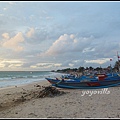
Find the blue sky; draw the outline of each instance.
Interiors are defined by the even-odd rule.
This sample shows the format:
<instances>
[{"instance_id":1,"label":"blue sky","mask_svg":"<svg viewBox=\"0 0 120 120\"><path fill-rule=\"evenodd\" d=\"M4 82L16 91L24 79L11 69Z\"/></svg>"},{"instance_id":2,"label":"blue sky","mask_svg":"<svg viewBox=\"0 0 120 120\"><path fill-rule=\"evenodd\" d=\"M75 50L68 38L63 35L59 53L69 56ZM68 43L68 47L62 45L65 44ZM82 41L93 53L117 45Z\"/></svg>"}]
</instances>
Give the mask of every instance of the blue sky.
<instances>
[{"instance_id":1,"label":"blue sky","mask_svg":"<svg viewBox=\"0 0 120 120\"><path fill-rule=\"evenodd\" d=\"M27 1L29 2L10 1L2 2L1 0L0 5L0 71L8 70L15 70L13 71L22 70L55 70L67 68L79 68L80 66L87 67L106 67L110 65L110 64L114 65L117 60L117 50L120 54L120 2L107 2L109 1L103 2L94 1L88 2L82 2L76 1L68 2L70 1L62 2L57 2L52 1L48 2L40 1ZM109 61L111 57L114 60Z\"/></svg>"}]
</instances>

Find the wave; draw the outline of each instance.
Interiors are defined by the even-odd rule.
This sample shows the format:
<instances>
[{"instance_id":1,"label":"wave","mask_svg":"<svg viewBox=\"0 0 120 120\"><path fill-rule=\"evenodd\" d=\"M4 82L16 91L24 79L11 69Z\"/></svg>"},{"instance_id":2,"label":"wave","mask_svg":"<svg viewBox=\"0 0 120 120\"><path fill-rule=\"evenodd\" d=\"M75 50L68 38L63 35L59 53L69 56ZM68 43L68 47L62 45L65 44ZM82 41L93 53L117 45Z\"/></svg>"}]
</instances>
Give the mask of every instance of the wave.
<instances>
[{"instance_id":1,"label":"wave","mask_svg":"<svg viewBox=\"0 0 120 120\"><path fill-rule=\"evenodd\" d=\"M48 77L52 77L61 76L61 73L52 72L48 71L50 72L43 72L45 71L40 72L36 72L37 71L33 72L2 72L2 75L0 71L0 87L14 86L17 85L26 84L39 81L43 80L47 80L44 78Z\"/></svg>"}]
</instances>

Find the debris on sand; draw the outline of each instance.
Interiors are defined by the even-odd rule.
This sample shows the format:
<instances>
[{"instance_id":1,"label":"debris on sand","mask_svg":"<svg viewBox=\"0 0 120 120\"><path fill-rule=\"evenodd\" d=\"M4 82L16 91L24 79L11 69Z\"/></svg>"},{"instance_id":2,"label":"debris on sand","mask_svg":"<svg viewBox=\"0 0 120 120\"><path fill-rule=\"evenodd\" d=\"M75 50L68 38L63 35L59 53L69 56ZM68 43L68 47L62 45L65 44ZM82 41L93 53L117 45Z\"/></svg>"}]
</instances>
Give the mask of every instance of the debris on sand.
<instances>
[{"instance_id":1,"label":"debris on sand","mask_svg":"<svg viewBox=\"0 0 120 120\"><path fill-rule=\"evenodd\" d=\"M52 86L43 86L38 85L34 86L34 89L30 90L26 90L22 88L23 91L15 94L6 94L8 98L9 96L9 102L8 100L8 99L7 99L2 102L0 102L0 107L2 108L1 110L5 108L9 108L8 107L17 105L23 102L28 101L34 98L38 98L51 97L59 96L63 94L65 94L65 92L57 89L58 88L56 88Z\"/></svg>"},{"instance_id":2,"label":"debris on sand","mask_svg":"<svg viewBox=\"0 0 120 120\"><path fill-rule=\"evenodd\" d=\"M58 96L66 93L64 91L60 91L54 87L50 86L45 87L42 91L40 91L37 97L40 98L47 97L51 97Z\"/></svg>"}]
</instances>

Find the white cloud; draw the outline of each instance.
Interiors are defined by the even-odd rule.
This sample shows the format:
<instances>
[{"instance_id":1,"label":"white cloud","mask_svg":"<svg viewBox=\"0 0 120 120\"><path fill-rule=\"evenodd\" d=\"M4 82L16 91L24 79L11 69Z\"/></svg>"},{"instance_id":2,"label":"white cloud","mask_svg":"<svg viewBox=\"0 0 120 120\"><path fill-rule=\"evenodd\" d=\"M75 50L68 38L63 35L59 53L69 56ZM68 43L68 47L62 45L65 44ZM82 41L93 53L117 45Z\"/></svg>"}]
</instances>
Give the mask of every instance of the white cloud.
<instances>
[{"instance_id":1,"label":"white cloud","mask_svg":"<svg viewBox=\"0 0 120 120\"><path fill-rule=\"evenodd\" d=\"M73 35L72 33L70 36L71 39L74 39L75 37L74 33Z\"/></svg>"},{"instance_id":2,"label":"white cloud","mask_svg":"<svg viewBox=\"0 0 120 120\"><path fill-rule=\"evenodd\" d=\"M21 63L21 61L19 60L10 59L6 60L8 59L4 59L0 61L0 63L11 63L9 64L17 63Z\"/></svg>"},{"instance_id":3,"label":"white cloud","mask_svg":"<svg viewBox=\"0 0 120 120\"><path fill-rule=\"evenodd\" d=\"M120 36L119 32L120 24L120 19L119 15L120 9L120 4L114 3L107 5L107 3L101 3L101 5L97 4L88 3L71 3L67 4L61 3L61 5L54 3L34 3L11 2L6 3L1 3L0 26L0 56L5 59L9 59L13 58L15 59L24 58L26 62L22 66L22 63L18 63L14 61L10 63L9 60L5 62L0 63L0 67L8 67L21 66L26 69L30 68L34 70L33 68L40 70L44 67L47 71L48 68L73 67L85 66L94 65L96 66L100 64L105 65L109 64L106 59L100 59L103 58L108 58L112 57L116 55L116 51L120 49L120 42L119 40ZM88 9L86 9L86 4L88 7L91 12L88 12ZM40 57L39 55L45 55ZM60 8L62 4L62 9ZM117 61L117 57L115 57ZM114 59L112 62L116 60ZM41 62L41 64L38 63Z\"/></svg>"},{"instance_id":4,"label":"white cloud","mask_svg":"<svg viewBox=\"0 0 120 120\"><path fill-rule=\"evenodd\" d=\"M9 37L9 34L8 33L5 33L1 35L4 37L5 40L2 41L2 45L5 48L11 49L17 52L20 52L23 51L23 47L18 44L24 42L24 38L21 32L17 33L14 37L11 38ZM10 39L9 38L10 38Z\"/></svg>"},{"instance_id":5,"label":"white cloud","mask_svg":"<svg viewBox=\"0 0 120 120\"><path fill-rule=\"evenodd\" d=\"M9 39L10 38L8 33L3 33L2 36L4 39Z\"/></svg>"},{"instance_id":6,"label":"white cloud","mask_svg":"<svg viewBox=\"0 0 120 120\"><path fill-rule=\"evenodd\" d=\"M30 28L30 29L26 34L27 37L29 38L33 36L35 32L34 28Z\"/></svg>"},{"instance_id":7,"label":"white cloud","mask_svg":"<svg viewBox=\"0 0 120 120\"><path fill-rule=\"evenodd\" d=\"M0 68L4 68L5 66L5 64L1 63L0 64Z\"/></svg>"},{"instance_id":8,"label":"white cloud","mask_svg":"<svg viewBox=\"0 0 120 120\"><path fill-rule=\"evenodd\" d=\"M3 8L3 10L7 10L7 8Z\"/></svg>"},{"instance_id":9,"label":"white cloud","mask_svg":"<svg viewBox=\"0 0 120 120\"><path fill-rule=\"evenodd\" d=\"M36 68L34 69L39 68L46 68L59 67L63 64L60 63L38 63L34 65L29 66L32 68Z\"/></svg>"},{"instance_id":10,"label":"white cloud","mask_svg":"<svg viewBox=\"0 0 120 120\"><path fill-rule=\"evenodd\" d=\"M63 34L65 35L61 35L52 45L46 52L45 54L48 55L52 55L63 54L67 52L74 52L81 51L85 48L89 46L94 39L94 38L93 36L87 37L82 37L78 38L74 36L76 35L72 34L68 35L69 34Z\"/></svg>"},{"instance_id":11,"label":"white cloud","mask_svg":"<svg viewBox=\"0 0 120 120\"><path fill-rule=\"evenodd\" d=\"M12 59L1 59L0 62L0 68L6 68L4 67L13 68L21 67L23 64L24 63L20 60Z\"/></svg>"},{"instance_id":12,"label":"white cloud","mask_svg":"<svg viewBox=\"0 0 120 120\"><path fill-rule=\"evenodd\" d=\"M85 60L86 63L95 63L102 64L107 62L110 61L110 58L102 58L102 59L90 60Z\"/></svg>"},{"instance_id":13,"label":"white cloud","mask_svg":"<svg viewBox=\"0 0 120 120\"><path fill-rule=\"evenodd\" d=\"M69 62L69 66L72 67L75 65L70 63Z\"/></svg>"},{"instance_id":14,"label":"white cloud","mask_svg":"<svg viewBox=\"0 0 120 120\"><path fill-rule=\"evenodd\" d=\"M84 49L83 48L83 53L95 51L95 48L89 47Z\"/></svg>"},{"instance_id":15,"label":"white cloud","mask_svg":"<svg viewBox=\"0 0 120 120\"><path fill-rule=\"evenodd\" d=\"M76 63L80 61L81 60L73 60L72 62Z\"/></svg>"},{"instance_id":16,"label":"white cloud","mask_svg":"<svg viewBox=\"0 0 120 120\"><path fill-rule=\"evenodd\" d=\"M17 68L22 66L24 64L19 64L21 63L17 64L11 64L7 67L10 68Z\"/></svg>"}]
</instances>

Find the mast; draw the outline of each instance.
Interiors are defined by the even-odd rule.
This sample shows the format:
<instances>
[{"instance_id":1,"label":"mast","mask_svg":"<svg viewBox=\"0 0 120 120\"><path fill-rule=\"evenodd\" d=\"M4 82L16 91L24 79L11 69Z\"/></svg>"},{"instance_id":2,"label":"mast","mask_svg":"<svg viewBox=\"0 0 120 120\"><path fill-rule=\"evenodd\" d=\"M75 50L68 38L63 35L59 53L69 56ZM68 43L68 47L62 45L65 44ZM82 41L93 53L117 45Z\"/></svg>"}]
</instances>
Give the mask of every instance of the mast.
<instances>
[{"instance_id":1,"label":"mast","mask_svg":"<svg viewBox=\"0 0 120 120\"><path fill-rule=\"evenodd\" d=\"M112 76L113 75L112 68L112 67L111 63L110 64L110 68ZM110 62L111 62L112 62L112 58L110 58Z\"/></svg>"},{"instance_id":2,"label":"mast","mask_svg":"<svg viewBox=\"0 0 120 120\"><path fill-rule=\"evenodd\" d=\"M117 51L118 63L118 70L120 71L119 61L120 61L119 59L120 57L118 53L118 51Z\"/></svg>"}]
</instances>

